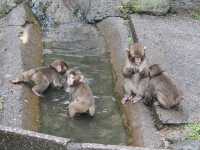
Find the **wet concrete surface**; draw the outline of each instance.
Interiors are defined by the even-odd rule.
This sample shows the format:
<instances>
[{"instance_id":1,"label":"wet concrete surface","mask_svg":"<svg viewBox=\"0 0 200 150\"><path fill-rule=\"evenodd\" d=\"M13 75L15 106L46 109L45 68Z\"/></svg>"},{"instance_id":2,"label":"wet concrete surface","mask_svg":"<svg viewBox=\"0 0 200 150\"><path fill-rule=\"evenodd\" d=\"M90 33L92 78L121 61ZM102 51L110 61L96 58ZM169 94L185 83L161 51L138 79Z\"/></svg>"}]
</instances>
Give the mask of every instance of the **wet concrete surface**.
<instances>
[{"instance_id":1,"label":"wet concrete surface","mask_svg":"<svg viewBox=\"0 0 200 150\"><path fill-rule=\"evenodd\" d=\"M147 57L151 64L156 63L160 64L177 82L177 83L181 88L184 92L185 100L182 102L180 107L183 112L181 116L179 111L175 112L170 110L166 110L156 109L157 114L159 118L163 123L167 124L186 123L184 122L192 123L200 121L200 115L199 117L200 109L200 103L199 98L200 94L199 92L200 84L199 79L200 81L199 71L200 73L199 60L200 55L199 50L200 44L200 32L199 28L200 22L187 17L172 16L164 17L157 17L144 15L140 16L134 15L136 16L132 16L132 20L135 26L135 29L139 39L147 48Z\"/></svg>"},{"instance_id":2,"label":"wet concrete surface","mask_svg":"<svg viewBox=\"0 0 200 150\"><path fill-rule=\"evenodd\" d=\"M1 67L0 78L1 83L0 90L0 95L3 101L2 108L0 115L0 120L1 124L8 126L24 128L32 130L37 130L38 126L39 108L39 102L37 97L33 95L29 88L22 85L12 85L8 80L14 79L18 74L24 70L37 66L41 64L42 54L41 31L39 26L31 13L30 9L23 4L22 4L12 10L8 15L0 20L0 56L0 63ZM32 22L25 25L26 21ZM22 37L23 39L23 44L22 41Z\"/></svg>"},{"instance_id":3,"label":"wet concrete surface","mask_svg":"<svg viewBox=\"0 0 200 150\"><path fill-rule=\"evenodd\" d=\"M95 26L85 24L78 22L72 22L72 23L57 25L59 26L48 28L48 31L43 33L44 35L43 41L44 43L45 49L53 50L60 49L64 52L66 51L73 56L82 54L84 50L84 55L90 56L103 54L105 52L104 41L103 37L99 34L95 27Z\"/></svg>"},{"instance_id":4,"label":"wet concrete surface","mask_svg":"<svg viewBox=\"0 0 200 150\"><path fill-rule=\"evenodd\" d=\"M124 66L125 58L125 51L127 47L128 49L128 37L130 37L129 30L127 26L127 22L120 18L112 17L114 18L110 18L106 19L97 25L99 29L104 36L107 44L108 50L110 51L111 55L111 63L112 61L115 77L115 90L120 96L121 98L124 94L123 85L124 84L122 74L122 67ZM141 146L153 148L159 148L162 144L159 133L158 132L154 126L153 121L153 119L151 115L151 111L141 103L138 103L134 105L121 105L122 110L124 114L124 118L127 129L129 129L129 133L132 137L129 141L131 145L136 146Z\"/></svg>"}]
</instances>

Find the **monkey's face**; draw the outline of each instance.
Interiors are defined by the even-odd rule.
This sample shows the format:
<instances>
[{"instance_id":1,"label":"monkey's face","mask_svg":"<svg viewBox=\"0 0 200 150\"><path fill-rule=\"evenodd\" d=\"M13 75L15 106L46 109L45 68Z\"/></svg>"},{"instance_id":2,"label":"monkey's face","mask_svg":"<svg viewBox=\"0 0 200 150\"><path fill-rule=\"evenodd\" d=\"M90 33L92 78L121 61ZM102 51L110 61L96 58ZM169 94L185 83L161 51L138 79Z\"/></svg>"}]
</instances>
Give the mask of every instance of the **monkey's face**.
<instances>
[{"instance_id":1,"label":"monkey's face","mask_svg":"<svg viewBox=\"0 0 200 150\"><path fill-rule=\"evenodd\" d=\"M162 73L163 72L164 72L158 64L153 64L155 65L151 65L149 68L149 76L152 77L156 76Z\"/></svg>"},{"instance_id":2,"label":"monkey's face","mask_svg":"<svg viewBox=\"0 0 200 150\"><path fill-rule=\"evenodd\" d=\"M137 43L133 45L129 48L131 49L128 49L127 54L128 52L128 59L133 63L136 65L139 65L144 61L145 57L145 49L141 44Z\"/></svg>"},{"instance_id":3,"label":"monkey's face","mask_svg":"<svg viewBox=\"0 0 200 150\"><path fill-rule=\"evenodd\" d=\"M62 74L66 72L68 69L69 68L67 64L62 60L56 60L52 63L51 64L50 66L54 68L57 72Z\"/></svg>"},{"instance_id":4,"label":"monkey's face","mask_svg":"<svg viewBox=\"0 0 200 150\"><path fill-rule=\"evenodd\" d=\"M77 74L74 72L72 72L68 74L67 83L70 87L78 86L80 83L84 83L85 80L83 75Z\"/></svg>"}]
</instances>

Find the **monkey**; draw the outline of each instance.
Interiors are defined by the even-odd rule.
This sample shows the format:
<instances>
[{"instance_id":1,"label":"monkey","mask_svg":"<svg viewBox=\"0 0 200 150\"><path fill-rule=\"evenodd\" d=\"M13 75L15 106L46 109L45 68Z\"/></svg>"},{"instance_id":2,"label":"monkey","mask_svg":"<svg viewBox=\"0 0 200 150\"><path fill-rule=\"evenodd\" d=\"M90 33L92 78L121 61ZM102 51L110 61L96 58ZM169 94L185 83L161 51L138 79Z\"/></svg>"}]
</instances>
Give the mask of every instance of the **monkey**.
<instances>
[{"instance_id":1,"label":"monkey","mask_svg":"<svg viewBox=\"0 0 200 150\"><path fill-rule=\"evenodd\" d=\"M141 99L139 95L143 95L144 90L143 85L145 86L147 85L146 83L148 79L148 65L147 60L145 54L145 50L146 48L140 43L134 43L134 44L130 46L130 47L127 51L127 56L125 64L123 70L123 74L125 83L124 88L127 94L122 100L123 105L127 101L131 101L129 100L136 101L137 101Z\"/></svg>"},{"instance_id":2,"label":"monkey","mask_svg":"<svg viewBox=\"0 0 200 150\"><path fill-rule=\"evenodd\" d=\"M131 45L129 49L127 49L127 57L124 68L123 69L123 76L126 78L131 78L133 74L138 73L136 72L140 72L142 78L144 76L146 77L148 73L147 68L148 68L147 65L147 60L144 58L146 57L145 54L146 47L145 47L140 43L133 43L135 44Z\"/></svg>"},{"instance_id":3,"label":"monkey","mask_svg":"<svg viewBox=\"0 0 200 150\"><path fill-rule=\"evenodd\" d=\"M44 97L44 95L42 94L50 85L57 88L62 88L63 86L62 76L69 68L69 67L63 60L59 60L59 59L54 61L48 66L46 66L35 68L25 71L16 78L17 79L11 80L11 83L15 84L26 83L33 83L34 85L32 88L33 93L38 96L40 97Z\"/></svg>"},{"instance_id":4,"label":"monkey","mask_svg":"<svg viewBox=\"0 0 200 150\"><path fill-rule=\"evenodd\" d=\"M149 67L149 81L146 91L145 89L144 100L145 104L149 105L154 104L159 105L164 108L167 109L173 108L179 105L182 100L184 99L182 90L177 86L175 82L158 64L154 64Z\"/></svg>"},{"instance_id":5,"label":"monkey","mask_svg":"<svg viewBox=\"0 0 200 150\"><path fill-rule=\"evenodd\" d=\"M92 118L94 116L95 112L95 100L91 89L86 82L84 77L80 71L71 69L67 73L67 84L70 89L71 99L72 97L72 101L69 105L68 108L69 115L71 118L75 117L76 114L79 114L89 112L89 114Z\"/></svg>"}]
</instances>

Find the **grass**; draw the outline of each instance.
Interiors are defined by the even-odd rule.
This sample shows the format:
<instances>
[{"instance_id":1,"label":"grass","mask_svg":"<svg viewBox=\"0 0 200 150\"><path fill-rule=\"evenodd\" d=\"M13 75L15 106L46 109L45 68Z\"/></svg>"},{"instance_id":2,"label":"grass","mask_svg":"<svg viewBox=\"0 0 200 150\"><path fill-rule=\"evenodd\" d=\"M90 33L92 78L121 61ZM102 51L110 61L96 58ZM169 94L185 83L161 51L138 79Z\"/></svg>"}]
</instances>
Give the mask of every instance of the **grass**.
<instances>
[{"instance_id":1,"label":"grass","mask_svg":"<svg viewBox=\"0 0 200 150\"><path fill-rule=\"evenodd\" d=\"M192 12L192 18L196 20L199 20L200 22L200 10L196 10Z\"/></svg>"},{"instance_id":2,"label":"grass","mask_svg":"<svg viewBox=\"0 0 200 150\"><path fill-rule=\"evenodd\" d=\"M190 124L185 127L188 129L189 129L188 138L188 139L195 140L200 140L200 123L193 123L195 124Z\"/></svg>"}]
</instances>

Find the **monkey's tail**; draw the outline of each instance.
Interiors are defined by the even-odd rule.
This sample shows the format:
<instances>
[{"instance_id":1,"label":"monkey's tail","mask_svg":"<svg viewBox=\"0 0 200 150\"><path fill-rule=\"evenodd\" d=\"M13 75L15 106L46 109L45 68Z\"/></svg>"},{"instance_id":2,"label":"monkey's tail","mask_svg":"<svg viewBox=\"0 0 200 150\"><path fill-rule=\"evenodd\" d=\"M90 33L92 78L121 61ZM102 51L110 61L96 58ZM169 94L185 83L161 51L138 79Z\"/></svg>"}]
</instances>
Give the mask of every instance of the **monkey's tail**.
<instances>
[{"instance_id":1,"label":"monkey's tail","mask_svg":"<svg viewBox=\"0 0 200 150\"><path fill-rule=\"evenodd\" d=\"M16 84L20 83L29 82L30 81L32 76L36 71L35 69L31 69L29 70L24 72L20 75L14 80L11 80L11 83Z\"/></svg>"}]
</instances>

